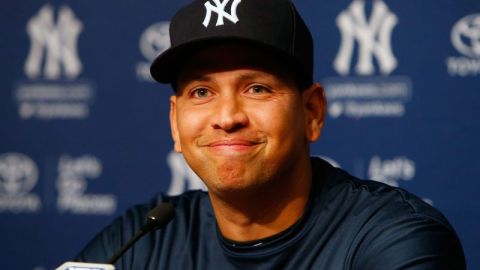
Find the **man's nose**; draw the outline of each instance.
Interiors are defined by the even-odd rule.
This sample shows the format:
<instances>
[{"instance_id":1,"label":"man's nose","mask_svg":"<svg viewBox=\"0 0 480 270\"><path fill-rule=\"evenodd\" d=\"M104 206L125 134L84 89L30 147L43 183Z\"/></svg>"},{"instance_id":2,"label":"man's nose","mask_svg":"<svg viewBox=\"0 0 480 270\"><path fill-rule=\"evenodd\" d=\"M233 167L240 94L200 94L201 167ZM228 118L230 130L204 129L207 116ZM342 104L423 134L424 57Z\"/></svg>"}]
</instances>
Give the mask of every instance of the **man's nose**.
<instances>
[{"instance_id":1,"label":"man's nose","mask_svg":"<svg viewBox=\"0 0 480 270\"><path fill-rule=\"evenodd\" d=\"M212 125L213 129L220 129L231 132L243 127L245 127L248 123L248 117L245 111L244 104L239 96L233 95L225 95L220 98L217 102L216 107L215 114L213 118Z\"/></svg>"}]
</instances>

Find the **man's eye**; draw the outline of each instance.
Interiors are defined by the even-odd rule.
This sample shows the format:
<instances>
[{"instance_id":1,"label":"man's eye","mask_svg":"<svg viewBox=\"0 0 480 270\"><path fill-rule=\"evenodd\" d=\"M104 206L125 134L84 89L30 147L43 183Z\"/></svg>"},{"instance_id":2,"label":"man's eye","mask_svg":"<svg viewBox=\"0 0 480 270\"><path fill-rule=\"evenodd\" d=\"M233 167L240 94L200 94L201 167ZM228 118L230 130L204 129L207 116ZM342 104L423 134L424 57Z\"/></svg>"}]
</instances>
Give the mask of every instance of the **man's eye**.
<instances>
[{"instance_id":1,"label":"man's eye","mask_svg":"<svg viewBox=\"0 0 480 270\"><path fill-rule=\"evenodd\" d=\"M205 88L199 88L192 91L192 96L196 98L205 98L209 96L210 94L209 90Z\"/></svg>"},{"instance_id":2,"label":"man's eye","mask_svg":"<svg viewBox=\"0 0 480 270\"><path fill-rule=\"evenodd\" d=\"M262 94L270 92L269 89L261 85L254 85L249 88L249 92L253 94Z\"/></svg>"}]
</instances>

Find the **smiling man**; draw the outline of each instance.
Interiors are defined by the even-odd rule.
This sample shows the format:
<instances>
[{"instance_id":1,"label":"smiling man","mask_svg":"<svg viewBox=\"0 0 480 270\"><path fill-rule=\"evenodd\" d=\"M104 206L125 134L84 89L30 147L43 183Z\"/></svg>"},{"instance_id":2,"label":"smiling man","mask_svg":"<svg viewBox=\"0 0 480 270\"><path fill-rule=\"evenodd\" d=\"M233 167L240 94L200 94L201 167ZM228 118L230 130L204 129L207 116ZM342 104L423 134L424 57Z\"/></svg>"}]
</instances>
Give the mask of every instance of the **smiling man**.
<instances>
[{"instance_id":1,"label":"smiling man","mask_svg":"<svg viewBox=\"0 0 480 270\"><path fill-rule=\"evenodd\" d=\"M172 202L176 208L176 216L166 228L142 239L115 265L119 269L417 269L465 269L463 252L455 232L441 213L406 191L370 181L361 181L317 158L310 158L309 144L319 138L325 117L326 103L322 87L313 81L313 44L311 34L291 2L287 0L261 0L209 1L204 0L193 2L178 12L172 20L170 31L172 46L155 60L151 68L152 76L160 82L172 84L175 92L170 101L170 121L175 150L182 153L188 163L208 187L208 193L194 190L173 198L160 194L147 204L133 207L97 236L79 255L80 260L101 262L106 260L140 228L149 209L162 202Z\"/></svg>"},{"instance_id":2,"label":"smiling man","mask_svg":"<svg viewBox=\"0 0 480 270\"><path fill-rule=\"evenodd\" d=\"M319 137L324 115L325 103L322 88L316 83L305 89L299 89L295 77L290 74L286 65L270 56L267 51L244 44L223 43L225 44L213 44L196 52L185 65L179 74L176 95L171 98L171 126L176 150L183 153L184 157L207 186L217 221L223 235L232 240L245 241L267 237L288 228L300 218L304 211L308 197L312 178L308 144Z\"/></svg>"}]
</instances>

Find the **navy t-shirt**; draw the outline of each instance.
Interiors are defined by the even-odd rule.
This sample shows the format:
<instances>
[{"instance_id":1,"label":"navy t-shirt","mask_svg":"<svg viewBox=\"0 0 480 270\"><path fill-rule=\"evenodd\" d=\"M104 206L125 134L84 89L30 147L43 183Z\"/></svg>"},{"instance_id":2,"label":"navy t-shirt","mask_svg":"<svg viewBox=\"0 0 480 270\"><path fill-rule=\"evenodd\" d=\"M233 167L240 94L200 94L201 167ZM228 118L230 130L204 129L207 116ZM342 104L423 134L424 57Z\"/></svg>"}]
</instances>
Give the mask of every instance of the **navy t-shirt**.
<instances>
[{"instance_id":1,"label":"navy t-shirt","mask_svg":"<svg viewBox=\"0 0 480 270\"><path fill-rule=\"evenodd\" d=\"M415 196L403 190L372 181L359 180L340 169L335 168L318 158L312 158L313 172L313 184L306 212L298 222L288 229L274 236L247 243L237 243L224 238L218 228L207 192L193 191L174 197L158 195L150 203L133 207L93 239L78 256L79 261L96 262L106 262L142 225L148 211L159 203L168 201L174 203L176 210L175 218L163 229L149 234L138 241L115 265L117 270L136 269L158 270L163 269L362 269L366 270L415 269L465 269L465 261L461 245L453 229L441 213Z\"/></svg>"}]
</instances>

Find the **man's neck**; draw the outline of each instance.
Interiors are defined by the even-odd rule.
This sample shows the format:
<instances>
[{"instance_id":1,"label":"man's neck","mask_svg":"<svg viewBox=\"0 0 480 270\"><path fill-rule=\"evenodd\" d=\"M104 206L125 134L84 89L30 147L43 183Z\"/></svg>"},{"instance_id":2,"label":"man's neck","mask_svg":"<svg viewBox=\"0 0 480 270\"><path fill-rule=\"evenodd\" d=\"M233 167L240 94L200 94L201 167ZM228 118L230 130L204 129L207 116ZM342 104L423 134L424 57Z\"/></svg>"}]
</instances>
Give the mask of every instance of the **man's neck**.
<instances>
[{"instance_id":1,"label":"man's neck","mask_svg":"<svg viewBox=\"0 0 480 270\"><path fill-rule=\"evenodd\" d=\"M305 210L309 197L312 178L312 170L309 162L306 168L300 168L290 176L285 176L280 179L273 180L269 186L240 194L225 196L218 196L213 193L209 193L212 203L219 228L223 236L231 240L240 242L256 240L272 236L281 232L287 229L298 221L302 216Z\"/></svg>"}]
</instances>

